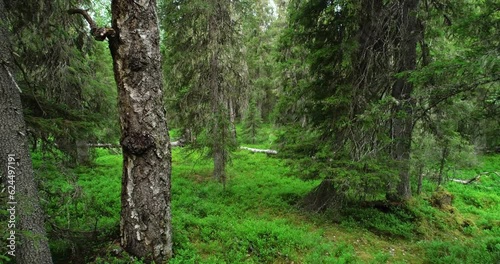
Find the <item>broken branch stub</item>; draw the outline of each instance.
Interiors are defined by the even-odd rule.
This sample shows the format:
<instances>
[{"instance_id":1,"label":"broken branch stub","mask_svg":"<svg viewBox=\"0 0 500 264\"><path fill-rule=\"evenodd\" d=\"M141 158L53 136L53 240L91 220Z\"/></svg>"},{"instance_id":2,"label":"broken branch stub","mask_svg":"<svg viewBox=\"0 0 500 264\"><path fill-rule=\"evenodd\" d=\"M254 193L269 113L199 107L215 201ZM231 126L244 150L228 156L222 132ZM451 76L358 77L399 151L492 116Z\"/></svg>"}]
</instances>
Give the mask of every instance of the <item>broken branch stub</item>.
<instances>
[{"instance_id":1,"label":"broken branch stub","mask_svg":"<svg viewBox=\"0 0 500 264\"><path fill-rule=\"evenodd\" d=\"M97 25L90 15L89 15L87 10L81 9L71 9L66 12L71 15L75 14L79 14L83 16L88 23L91 29L90 32L94 39L98 41L103 41L107 38L111 38L115 37L116 33L114 29L110 27L98 27Z\"/></svg>"}]
</instances>

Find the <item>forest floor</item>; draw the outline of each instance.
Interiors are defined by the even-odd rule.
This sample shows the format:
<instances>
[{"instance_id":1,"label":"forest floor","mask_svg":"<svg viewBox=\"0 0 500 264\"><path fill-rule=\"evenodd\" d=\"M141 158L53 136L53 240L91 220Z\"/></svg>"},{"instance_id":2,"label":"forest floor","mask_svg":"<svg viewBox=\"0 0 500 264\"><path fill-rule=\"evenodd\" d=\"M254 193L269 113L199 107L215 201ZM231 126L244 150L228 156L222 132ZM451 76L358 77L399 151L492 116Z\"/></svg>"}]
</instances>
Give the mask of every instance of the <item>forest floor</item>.
<instances>
[{"instance_id":1,"label":"forest floor","mask_svg":"<svg viewBox=\"0 0 500 264\"><path fill-rule=\"evenodd\" d=\"M423 194L414 198L407 207L384 210L369 207L353 206L340 213L331 211L320 214L306 212L296 206L302 197L319 184L320 180L303 181L294 175L285 161L270 155L240 150L236 152L228 169L228 181L225 187L211 178L211 161L204 159L200 153L190 153L182 148L174 148L173 154L172 197L173 235L175 256L169 263L454 263L500 263L500 155L483 157L481 167L474 170L457 171L454 178L468 179L482 172L489 172L477 182L468 185L452 182L444 183L444 188L454 196L452 207L438 210L429 203L431 194L436 188L435 183L425 182ZM90 167L80 167L54 174L55 168L51 168L34 154L35 167L39 177L48 178L47 192L58 195L56 200L45 199L47 212L51 217L51 225L65 228L51 228L51 246L58 263L68 263L68 248L75 254L85 254L86 262L99 263L143 263L116 253L120 203L121 167L121 155L111 153L106 150L97 150L95 164ZM74 237L60 235L65 230L78 230L77 234L99 230L100 244L87 245L87 249L78 249Z\"/></svg>"}]
</instances>

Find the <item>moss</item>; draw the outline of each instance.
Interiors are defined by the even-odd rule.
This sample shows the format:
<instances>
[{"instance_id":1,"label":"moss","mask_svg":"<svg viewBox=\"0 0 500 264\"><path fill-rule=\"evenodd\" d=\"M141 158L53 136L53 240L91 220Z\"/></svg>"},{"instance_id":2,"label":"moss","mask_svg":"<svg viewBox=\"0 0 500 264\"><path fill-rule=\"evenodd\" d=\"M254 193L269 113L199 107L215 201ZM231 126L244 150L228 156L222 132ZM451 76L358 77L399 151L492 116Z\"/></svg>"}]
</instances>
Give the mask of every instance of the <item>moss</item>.
<instances>
[{"instance_id":1,"label":"moss","mask_svg":"<svg viewBox=\"0 0 500 264\"><path fill-rule=\"evenodd\" d=\"M454 199L454 195L449 192L445 189L443 187L439 186L435 192L432 195L430 199L431 204L435 207L448 212L452 213L456 212L452 205Z\"/></svg>"}]
</instances>

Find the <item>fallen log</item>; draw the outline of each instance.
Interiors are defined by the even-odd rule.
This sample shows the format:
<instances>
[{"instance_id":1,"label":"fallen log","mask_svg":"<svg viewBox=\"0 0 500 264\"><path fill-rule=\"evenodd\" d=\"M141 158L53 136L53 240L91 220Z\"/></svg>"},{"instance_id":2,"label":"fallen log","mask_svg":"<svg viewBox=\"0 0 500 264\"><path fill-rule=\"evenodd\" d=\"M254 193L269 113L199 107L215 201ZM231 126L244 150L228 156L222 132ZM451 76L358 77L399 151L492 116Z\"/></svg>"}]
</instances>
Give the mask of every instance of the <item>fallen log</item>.
<instances>
[{"instance_id":1,"label":"fallen log","mask_svg":"<svg viewBox=\"0 0 500 264\"><path fill-rule=\"evenodd\" d=\"M239 148L250 151L254 153L263 153L275 155L278 153L276 150L268 149L261 149L251 148L242 146ZM97 148L120 148L122 147L118 144L100 143L88 143L88 147ZM170 143L172 148L173 147L181 147L185 145L184 141L183 140L179 140L177 141L173 141Z\"/></svg>"},{"instance_id":2,"label":"fallen log","mask_svg":"<svg viewBox=\"0 0 500 264\"><path fill-rule=\"evenodd\" d=\"M260 149L252 148L241 146L240 149L244 149L250 151L254 153L263 153L276 155L278 152L276 150L266 149Z\"/></svg>"},{"instance_id":3,"label":"fallen log","mask_svg":"<svg viewBox=\"0 0 500 264\"><path fill-rule=\"evenodd\" d=\"M451 181L461 183L466 185L476 181L480 179L481 175L482 174L478 175L468 180L456 179L451 179Z\"/></svg>"},{"instance_id":4,"label":"fallen log","mask_svg":"<svg viewBox=\"0 0 500 264\"><path fill-rule=\"evenodd\" d=\"M479 174L472 178L468 180L456 179L451 179L451 181L460 183L465 184L469 184L471 183L479 180L481 176L492 174L497 175L495 176L500 176L500 174L499 173L492 171L494 172L484 172Z\"/></svg>"}]
</instances>

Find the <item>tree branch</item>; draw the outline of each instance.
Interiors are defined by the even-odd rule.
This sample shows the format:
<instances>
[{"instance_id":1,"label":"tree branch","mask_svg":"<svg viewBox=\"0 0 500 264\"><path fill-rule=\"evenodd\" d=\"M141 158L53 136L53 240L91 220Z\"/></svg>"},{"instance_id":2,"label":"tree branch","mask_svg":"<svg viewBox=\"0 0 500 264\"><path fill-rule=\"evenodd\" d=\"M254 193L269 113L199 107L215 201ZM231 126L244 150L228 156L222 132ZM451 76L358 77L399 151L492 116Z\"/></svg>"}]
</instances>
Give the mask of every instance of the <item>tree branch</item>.
<instances>
[{"instance_id":1,"label":"tree branch","mask_svg":"<svg viewBox=\"0 0 500 264\"><path fill-rule=\"evenodd\" d=\"M103 27L99 28L95 22L90 16L87 11L88 10L80 9L71 9L66 12L71 15L75 14L79 14L83 16L88 23L91 29L91 34L94 38L95 40L99 41L103 41L107 38L110 38L115 37L115 31L113 28L107 27Z\"/></svg>"},{"instance_id":2,"label":"tree branch","mask_svg":"<svg viewBox=\"0 0 500 264\"><path fill-rule=\"evenodd\" d=\"M499 77L498 78L490 79L477 81L469 85L454 86L443 95L437 97L435 101L425 108L419 109L417 111L414 119L413 126L418 121L427 115L428 112L438 106L445 101L453 97L466 92L471 91L475 89L479 86L500 81Z\"/></svg>"},{"instance_id":3,"label":"tree branch","mask_svg":"<svg viewBox=\"0 0 500 264\"><path fill-rule=\"evenodd\" d=\"M97 25L93 19L92 19L88 13L88 10L78 9L71 9L66 12L71 15L76 14L80 14L85 18L89 25L91 29L92 30L93 30L97 29Z\"/></svg>"}]
</instances>

